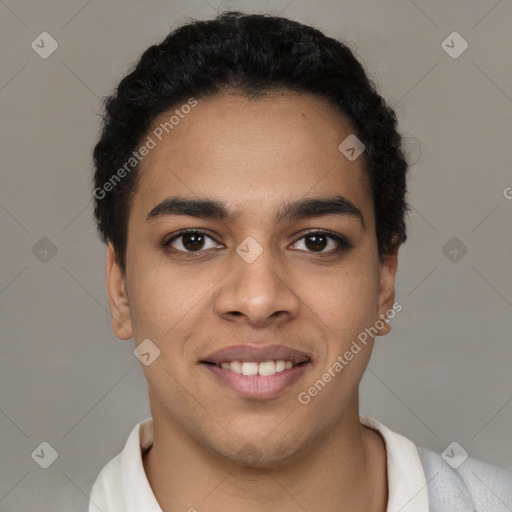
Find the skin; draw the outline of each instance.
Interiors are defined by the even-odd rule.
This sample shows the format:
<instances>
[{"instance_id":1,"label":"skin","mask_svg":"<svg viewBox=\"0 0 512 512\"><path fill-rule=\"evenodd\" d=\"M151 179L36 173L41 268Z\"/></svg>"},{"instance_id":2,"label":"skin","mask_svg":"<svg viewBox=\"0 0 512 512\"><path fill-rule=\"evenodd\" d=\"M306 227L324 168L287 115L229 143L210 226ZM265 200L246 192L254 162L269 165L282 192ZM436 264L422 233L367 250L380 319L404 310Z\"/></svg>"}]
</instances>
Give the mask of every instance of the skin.
<instances>
[{"instance_id":1,"label":"skin","mask_svg":"<svg viewBox=\"0 0 512 512\"><path fill-rule=\"evenodd\" d=\"M226 93L198 101L198 105L145 157L129 216L125 274L120 270L112 244L107 244L107 284L115 336L125 340L134 337L136 344L149 337L162 354L149 366L141 365L146 378L154 427L154 445L142 460L148 479L162 510L237 511L364 511L385 511L387 503L386 447L379 433L360 424L358 413L358 387L374 346L372 340L305 406L297 400L299 392L307 390L350 346L353 340L393 307L397 251L379 260L372 200L362 157L350 162L337 147L353 131L347 119L323 99L289 92L252 100ZM213 378L198 361L217 349L245 343L285 345L308 353L312 361L299 381L271 400L245 399ZM362 212L364 224L354 215L329 215L277 223L276 210L285 203L306 197L331 197L335 194L347 198ZM180 215L144 220L153 207L170 196L214 199L239 212L235 220L203 219ZM205 229L215 240L206 239L203 251L189 257L184 256L183 237L165 249L158 245L163 238L185 228ZM344 235L354 247L334 254L334 239L319 252L306 243L305 230L326 229ZM259 243L263 252L253 263L246 263L235 249L249 235ZM387 322L378 335L389 333Z\"/></svg>"}]
</instances>

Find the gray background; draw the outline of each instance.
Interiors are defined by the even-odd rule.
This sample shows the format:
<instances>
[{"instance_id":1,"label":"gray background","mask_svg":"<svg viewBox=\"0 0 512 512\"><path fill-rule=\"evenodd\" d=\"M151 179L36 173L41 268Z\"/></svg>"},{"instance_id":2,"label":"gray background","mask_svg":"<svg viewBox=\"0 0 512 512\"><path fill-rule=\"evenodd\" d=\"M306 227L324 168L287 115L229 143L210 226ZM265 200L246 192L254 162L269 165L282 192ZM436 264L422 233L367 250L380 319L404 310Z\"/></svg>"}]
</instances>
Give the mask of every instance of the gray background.
<instances>
[{"instance_id":1,"label":"gray background","mask_svg":"<svg viewBox=\"0 0 512 512\"><path fill-rule=\"evenodd\" d=\"M251 2L190 1L0 0L0 47L1 155L0 222L2 235L0 293L2 340L0 367L0 511L86 510L89 489L101 468L121 450L134 424L149 415L146 384L133 350L133 341L118 341L112 334L104 279L105 249L96 235L92 219L91 152L98 135L102 97L107 96L148 45L158 42L187 16L205 19L226 8L277 13L314 25L331 35L350 41L386 99L397 111L401 130L407 137L411 159L409 240L401 253L396 294L404 309L393 322L392 334L379 339L363 382L361 410L423 446L440 451L456 440L475 458L512 470L512 270L512 200L504 197L511 186L512 96L512 1L327 1L283 0ZM58 459L45 471L35 463L30 454L45 440L58 452ZM60 45L52 55L43 60L30 46L46 30ZM440 44L455 30L470 44L459 58L450 57ZM46 236L58 250L45 256L33 247Z\"/></svg>"}]
</instances>

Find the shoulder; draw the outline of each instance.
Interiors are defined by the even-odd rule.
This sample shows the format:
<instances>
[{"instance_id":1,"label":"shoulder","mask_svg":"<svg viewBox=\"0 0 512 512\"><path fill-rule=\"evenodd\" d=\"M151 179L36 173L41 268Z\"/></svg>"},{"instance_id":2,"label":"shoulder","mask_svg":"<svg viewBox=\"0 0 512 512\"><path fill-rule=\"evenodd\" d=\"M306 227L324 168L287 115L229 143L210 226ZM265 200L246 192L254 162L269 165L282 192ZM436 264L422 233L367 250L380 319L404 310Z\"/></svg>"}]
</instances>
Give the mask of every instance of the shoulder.
<instances>
[{"instance_id":1,"label":"shoulder","mask_svg":"<svg viewBox=\"0 0 512 512\"><path fill-rule=\"evenodd\" d=\"M510 512L512 508L512 475L502 469L472 458L468 458L456 467L452 467L436 452L417 446L418 451L425 473L431 512L459 511L464 512Z\"/></svg>"},{"instance_id":2,"label":"shoulder","mask_svg":"<svg viewBox=\"0 0 512 512\"><path fill-rule=\"evenodd\" d=\"M149 501L152 507L146 507L147 510L159 510L155 501L144 471L142 459L142 450L146 449L153 443L153 427L152 418L147 418L134 426L122 450L103 467L96 479L91 490L89 500L89 512L122 512L128 508L129 504L137 500L145 500L146 505Z\"/></svg>"},{"instance_id":3,"label":"shoulder","mask_svg":"<svg viewBox=\"0 0 512 512\"><path fill-rule=\"evenodd\" d=\"M93 512L115 510L120 504L117 499L122 496L121 467L121 453L107 463L100 472L97 477L90 492L89 503L89 512Z\"/></svg>"}]
</instances>

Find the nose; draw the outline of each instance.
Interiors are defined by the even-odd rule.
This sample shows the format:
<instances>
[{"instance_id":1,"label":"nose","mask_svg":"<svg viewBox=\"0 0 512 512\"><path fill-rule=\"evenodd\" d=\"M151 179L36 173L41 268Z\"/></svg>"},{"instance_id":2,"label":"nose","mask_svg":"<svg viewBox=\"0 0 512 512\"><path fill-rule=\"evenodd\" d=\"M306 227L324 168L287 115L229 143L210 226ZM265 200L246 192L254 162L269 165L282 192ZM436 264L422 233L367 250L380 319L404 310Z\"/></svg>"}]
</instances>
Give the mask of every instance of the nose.
<instances>
[{"instance_id":1,"label":"nose","mask_svg":"<svg viewBox=\"0 0 512 512\"><path fill-rule=\"evenodd\" d=\"M217 293L215 299L215 306L217 314L226 320L258 326L267 326L281 324L297 316L300 305L300 299L293 291L293 283L288 282L284 267L274 258L270 249L266 247L255 261L247 262L236 253L233 254L232 270L222 282L222 287Z\"/></svg>"}]
</instances>

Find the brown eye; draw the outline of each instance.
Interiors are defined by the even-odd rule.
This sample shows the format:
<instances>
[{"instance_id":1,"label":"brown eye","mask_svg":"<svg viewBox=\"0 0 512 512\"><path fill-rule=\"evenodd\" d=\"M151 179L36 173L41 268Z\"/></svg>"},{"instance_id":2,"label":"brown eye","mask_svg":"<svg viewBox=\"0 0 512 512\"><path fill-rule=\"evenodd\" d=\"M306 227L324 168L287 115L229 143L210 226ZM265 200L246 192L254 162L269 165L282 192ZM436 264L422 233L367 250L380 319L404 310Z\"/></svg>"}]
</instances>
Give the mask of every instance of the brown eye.
<instances>
[{"instance_id":1,"label":"brown eye","mask_svg":"<svg viewBox=\"0 0 512 512\"><path fill-rule=\"evenodd\" d=\"M211 237L202 231L194 230L184 231L174 236L170 239L162 244L165 247L171 247L177 251L186 253L199 252L211 248L219 246ZM210 242L210 246L206 245Z\"/></svg>"},{"instance_id":2,"label":"brown eye","mask_svg":"<svg viewBox=\"0 0 512 512\"><path fill-rule=\"evenodd\" d=\"M188 250L192 251L197 250L202 248L205 242L204 235L197 233L189 233L182 236L182 243L184 247Z\"/></svg>"},{"instance_id":3,"label":"brown eye","mask_svg":"<svg viewBox=\"0 0 512 512\"><path fill-rule=\"evenodd\" d=\"M336 253L353 248L351 244L343 235L326 231L313 231L300 238L294 245L301 243L303 243L305 249L298 247L301 250L323 254Z\"/></svg>"},{"instance_id":4,"label":"brown eye","mask_svg":"<svg viewBox=\"0 0 512 512\"><path fill-rule=\"evenodd\" d=\"M328 241L326 236L317 234L307 235L305 238L306 241L305 244L307 248L313 251L322 251L327 245L327 241Z\"/></svg>"}]
</instances>

